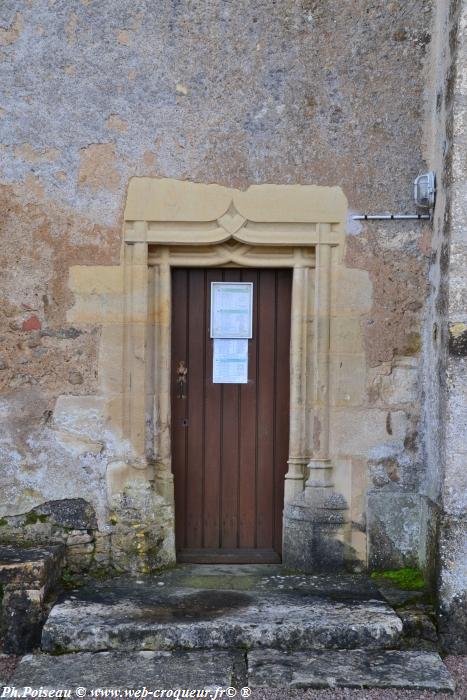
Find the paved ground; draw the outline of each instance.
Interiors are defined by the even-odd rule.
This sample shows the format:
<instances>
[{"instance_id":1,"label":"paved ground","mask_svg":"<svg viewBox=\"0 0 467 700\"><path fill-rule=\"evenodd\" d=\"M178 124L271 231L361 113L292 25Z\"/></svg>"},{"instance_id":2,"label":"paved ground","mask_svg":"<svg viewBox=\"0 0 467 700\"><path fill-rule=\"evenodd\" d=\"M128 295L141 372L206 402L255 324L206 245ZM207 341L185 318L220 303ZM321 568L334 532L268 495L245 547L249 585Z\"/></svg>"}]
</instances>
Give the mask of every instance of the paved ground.
<instances>
[{"instance_id":1,"label":"paved ground","mask_svg":"<svg viewBox=\"0 0 467 700\"><path fill-rule=\"evenodd\" d=\"M358 690L343 688L328 690L307 690L303 691L297 690L263 690L253 691L252 700L467 700L467 656L450 656L445 658L445 662L456 683L456 691L452 693L441 693L428 691L412 690L384 689Z\"/></svg>"},{"instance_id":2,"label":"paved ground","mask_svg":"<svg viewBox=\"0 0 467 700\"><path fill-rule=\"evenodd\" d=\"M425 691L383 689L365 690L341 689L325 690L254 690L251 696L253 700L386 700L465 700L467 696L467 656L449 656L444 660L456 683L456 690L454 694ZM0 684L7 684L20 659L16 657L0 655Z\"/></svg>"},{"instance_id":3,"label":"paved ground","mask_svg":"<svg viewBox=\"0 0 467 700\"><path fill-rule=\"evenodd\" d=\"M120 681L131 687L139 669L147 681L171 682L181 674L191 687L198 687L198 681L227 683L229 676L241 681L246 670L244 653L247 648L252 684L262 684L262 678L274 686L274 676L300 682L300 674L318 673L327 680L328 669L342 670L344 679L356 670L364 678L376 668L375 677L384 683L391 678L398 683L406 668L420 686L439 680L438 686L446 686L446 672L435 653L414 654L412 650L424 647L403 646L409 652L396 652L390 663L386 662L393 652L385 652L384 647L397 642L402 624L391 607L413 597L413 593L380 590L365 576L308 576L287 574L278 566L205 567L185 565L157 576L128 579L124 577L91 584L67 594L54 609L44 633L45 647L56 651L113 649L117 651L94 654L82 653L52 657L45 654L27 657L18 665L18 658L0 656L0 683L26 683L29 678L33 686L68 680L72 688L84 679L89 688L99 676L105 685ZM283 689L253 690L252 697L263 700L338 700L345 698L367 700L467 698L467 657L448 657L447 664L457 683L455 695L421 690L378 689L372 690L288 690ZM334 652L341 647L367 649L361 652ZM162 650L171 648L185 649L174 653ZM194 637L185 634L187 629L194 630ZM131 649L148 649L140 653Z\"/></svg>"}]
</instances>

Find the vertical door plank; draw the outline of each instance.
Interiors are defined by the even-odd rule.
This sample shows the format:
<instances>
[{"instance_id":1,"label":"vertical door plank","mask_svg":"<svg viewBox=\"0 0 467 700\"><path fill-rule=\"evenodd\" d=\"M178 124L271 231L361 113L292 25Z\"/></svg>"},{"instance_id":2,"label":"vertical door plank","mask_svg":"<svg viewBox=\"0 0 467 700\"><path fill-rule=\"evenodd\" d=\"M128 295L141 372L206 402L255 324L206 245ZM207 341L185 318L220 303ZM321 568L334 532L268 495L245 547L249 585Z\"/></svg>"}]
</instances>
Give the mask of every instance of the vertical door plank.
<instances>
[{"instance_id":1,"label":"vertical door plank","mask_svg":"<svg viewBox=\"0 0 467 700\"><path fill-rule=\"evenodd\" d=\"M221 548L238 548L238 542L239 470L239 396L240 392L238 384L222 384L222 481L221 485L222 515ZM240 271L225 269L223 277L225 282L235 282L240 281Z\"/></svg>"},{"instance_id":2,"label":"vertical door plank","mask_svg":"<svg viewBox=\"0 0 467 700\"><path fill-rule=\"evenodd\" d=\"M242 281L253 283L253 337L248 342L249 346L248 367L248 384L240 386L240 423L239 430L240 442L239 451L239 548L254 548L256 544L256 492L257 488L256 479L256 454L257 404L256 400L257 388L256 378L257 370L257 296L258 274L257 270L243 270L241 277Z\"/></svg>"},{"instance_id":3,"label":"vertical door plank","mask_svg":"<svg viewBox=\"0 0 467 700\"><path fill-rule=\"evenodd\" d=\"M273 270L262 270L259 276L258 303L258 417L257 421L258 429L257 474L258 482L256 523L257 521L257 548L271 548L273 541L273 481L274 447L275 440L274 431L274 378L275 356L275 274Z\"/></svg>"},{"instance_id":4,"label":"vertical door plank","mask_svg":"<svg viewBox=\"0 0 467 700\"><path fill-rule=\"evenodd\" d=\"M274 548L278 553L282 553L282 523L284 496L284 481L287 470L287 465L289 442L289 399L290 377L290 335L292 279L290 270L277 270L276 275L277 304L276 337L275 397L275 434L276 438L274 472Z\"/></svg>"},{"instance_id":5,"label":"vertical door plank","mask_svg":"<svg viewBox=\"0 0 467 700\"><path fill-rule=\"evenodd\" d=\"M203 546L207 548L220 548L221 500L220 496L221 486L221 385L212 383L213 367L213 341L210 337L210 305L211 281L222 281L222 270L215 269L206 271L206 295L207 303L205 336L206 340L205 373L205 446L204 511L202 515L203 519L204 540Z\"/></svg>"},{"instance_id":6,"label":"vertical door plank","mask_svg":"<svg viewBox=\"0 0 467 700\"><path fill-rule=\"evenodd\" d=\"M186 486L187 493L186 532L186 539L187 547L198 548L202 546L203 481L204 443L204 390L205 340L204 328L205 320L205 272L200 269L189 270L188 301L189 314L188 325L188 392L187 396L188 408L188 432Z\"/></svg>"},{"instance_id":7,"label":"vertical door plank","mask_svg":"<svg viewBox=\"0 0 467 700\"><path fill-rule=\"evenodd\" d=\"M172 273L172 321L171 336L172 340L171 361L171 387L172 405L171 422L172 462L175 486L175 520L177 549L185 546L186 479L186 429L183 425L183 421L187 418L187 400L177 399L176 371L180 360L187 360L188 349L186 344L187 336L187 318L188 278L187 271L182 269L174 269Z\"/></svg>"}]
</instances>

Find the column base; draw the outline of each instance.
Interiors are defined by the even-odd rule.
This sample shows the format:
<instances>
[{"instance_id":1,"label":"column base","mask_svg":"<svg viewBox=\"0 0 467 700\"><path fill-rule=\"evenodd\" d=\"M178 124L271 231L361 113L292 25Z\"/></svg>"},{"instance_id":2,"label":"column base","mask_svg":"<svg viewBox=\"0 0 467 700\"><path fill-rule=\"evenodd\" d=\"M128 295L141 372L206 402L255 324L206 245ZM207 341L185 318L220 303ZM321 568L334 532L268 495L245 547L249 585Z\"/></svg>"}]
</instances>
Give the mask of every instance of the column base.
<instances>
[{"instance_id":1,"label":"column base","mask_svg":"<svg viewBox=\"0 0 467 700\"><path fill-rule=\"evenodd\" d=\"M346 541L347 520L345 516L346 504L342 496L331 492L328 497L318 506L308 501L305 494L301 494L285 507L283 526L283 563L285 567L308 573L343 572L351 570L355 557L353 551Z\"/></svg>"}]
</instances>

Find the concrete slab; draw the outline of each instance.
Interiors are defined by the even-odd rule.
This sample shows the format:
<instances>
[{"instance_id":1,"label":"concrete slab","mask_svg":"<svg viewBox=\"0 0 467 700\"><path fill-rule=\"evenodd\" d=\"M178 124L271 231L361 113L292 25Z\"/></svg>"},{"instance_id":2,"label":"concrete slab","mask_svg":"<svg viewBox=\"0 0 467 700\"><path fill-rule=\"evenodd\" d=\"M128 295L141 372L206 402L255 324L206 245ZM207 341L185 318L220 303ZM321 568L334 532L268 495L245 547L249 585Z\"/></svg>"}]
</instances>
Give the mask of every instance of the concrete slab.
<instances>
[{"instance_id":1,"label":"concrete slab","mask_svg":"<svg viewBox=\"0 0 467 700\"><path fill-rule=\"evenodd\" d=\"M285 653L272 649L270 650L255 650L248 653L248 682L250 687L287 688L327 688L332 687L367 688L391 688L444 691L453 692L455 688L453 679L438 654L430 652L412 651L374 651L364 650L303 652Z\"/></svg>"},{"instance_id":2,"label":"concrete slab","mask_svg":"<svg viewBox=\"0 0 467 700\"><path fill-rule=\"evenodd\" d=\"M96 688L123 688L136 689L145 687L149 690L183 688L199 689L234 686L243 687L246 683L246 666L244 656L241 652L211 652L207 651L189 652L142 651L133 653L119 652L79 653L62 656L51 656L43 654L24 656L8 685L21 689L25 687L51 689L69 689L84 688L90 697L90 691ZM78 697L85 697L84 693Z\"/></svg>"},{"instance_id":3,"label":"concrete slab","mask_svg":"<svg viewBox=\"0 0 467 700\"><path fill-rule=\"evenodd\" d=\"M381 600L375 587L364 577L299 576L285 573L280 567L258 566L241 567L185 566L156 577L147 577L137 580L123 577L89 585L72 593L54 607L43 630L42 649L54 653L122 649L131 650L220 649L268 647L295 650L338 648L382 648L394 646L402 630L402 621L387 604Z\"/></svg>"}]
</instances>

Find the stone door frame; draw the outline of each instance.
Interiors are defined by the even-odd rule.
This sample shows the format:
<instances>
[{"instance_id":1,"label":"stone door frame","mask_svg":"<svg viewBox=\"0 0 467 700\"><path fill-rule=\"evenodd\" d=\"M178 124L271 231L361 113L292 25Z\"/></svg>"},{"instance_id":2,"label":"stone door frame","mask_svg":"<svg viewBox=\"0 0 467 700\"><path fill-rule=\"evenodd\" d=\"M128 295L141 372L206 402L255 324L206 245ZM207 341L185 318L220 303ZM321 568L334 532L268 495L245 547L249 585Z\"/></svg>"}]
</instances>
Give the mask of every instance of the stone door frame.
<instances>
[{"instance_id":1,"label":"stone door frame","mask_svg":"<svg viewBox=\"0 0 467 700\"><path fill-rule=\"evenodd\" d=\"M130 184L125 212L123 251L123 375L122 434L132 446L134 458L128 467L133 477L154 482L156 491L170 507L174 504L170 427L171 397L171 267L218 267L225 266L291 268L293 272L291 321L289 458L285 484L285 504L291 501L306 487L315 488L332 487L332 463L329 451L329 358L331 309L331 291L335 268L342 260L346 201L341 189L309 186L255 186L244 192L216 186L147 178L134 178Z\"/></svg>"}]
</instances>

